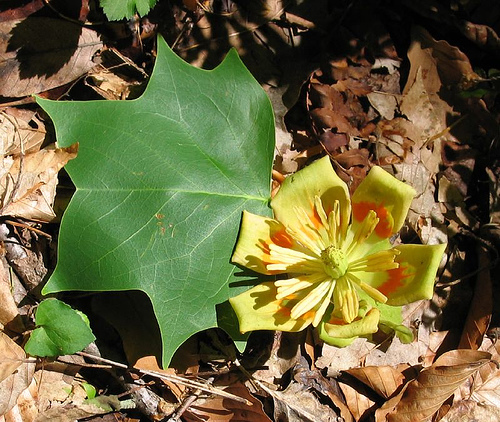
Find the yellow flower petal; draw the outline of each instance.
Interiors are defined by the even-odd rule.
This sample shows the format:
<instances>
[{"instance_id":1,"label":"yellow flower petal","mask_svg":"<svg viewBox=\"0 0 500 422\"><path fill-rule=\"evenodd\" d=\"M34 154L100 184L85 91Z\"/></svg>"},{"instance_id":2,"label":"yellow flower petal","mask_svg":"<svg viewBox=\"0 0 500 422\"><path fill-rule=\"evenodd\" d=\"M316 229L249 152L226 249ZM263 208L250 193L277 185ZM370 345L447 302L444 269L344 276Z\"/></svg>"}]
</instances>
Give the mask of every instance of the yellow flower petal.
<instances>
[{"instance_id":1,"label":"yellow flower petal","mask_svg":"<svg viewBox=\"0 0 500 422\"><path fill-rule=\"evenodd\" d=\"M354 273L358 278L379 291L388 298L386 304L396 306L407 304L419 300L432 298L436 274L446 246L446 244L439 245L400 245L394 248L400 253L395 257L395 261L399 264L398 268L384 271L374 272L365 272L361 271Z\"/></svg>"},{"instance_id":2,"label":"yellow flower petal","mask_svg":"<svg viewBox=\"0 0 500 422\"><path fill-rule=\"evenodd\" d=\"M229 301L235 312L239 321L240 332L244 333L249 331L260 330L300 331L309 326L314 318L314 312L308 313L297 319L292 319L290 315L291 309L296 302L295 300L276 299L277 289L272 281L266 283L262 283L243 293L235 297L230 298Z\"/></svg>"},{"instance_id":3,"label":"yellow flower petal","mask_svg":"<svg viewBox=\"0 0 500 422\"><path fill-rule=\"evenodd\" d=\"M396 261L401 265L397 270L388 270L389 278L377 288L388 297L387 305L402 305L424 299L431 299L433 295L435 278L440 263L447 245L445 244L437 245L400 245L395 248L400 251L400 255L396 257Z\"/></svg>"},{"instance_id":4,"label":"yellow flower petal","mask_svg":"<svg viewBox=\"0 0 500 422\"><path fill-rule=\"evenodd\" d=\"M361 183L354 193L352 198L353 218L353 224L358 224L363 221L367 213L371 210L375 211L380 220L375 230L375 234L381 238L387 238L398 231L403 225L411 203L416 193L412 187L400 181L379 167L373 167L366 178Z\"/></svg>"},{"instance_id":5,"label":"yellow flower petal","mask_svg":"<svg viewBox=\"0 0 500 422\"><path fill-rule=\"evenodd\" d=\"M296 207L304 210L317 229L322 226L322 219L316 210L317 198L319 197L326 215L334 209L336 200L339 204L339 209L341 232L345 235L350 217L350 206L349 193L346 185L337 175L331 165L329 157L325 156L286 179L271 203L276 219L291 229L298 232L302 230L302 221L295 210Z\"/></svg>"},{"instance_id":6,"label":"yellow flower petal","mask_svg":"<svg viewBox=\"0 0 500 422\"><path fill-rule=\"evenodd\" d=\"M262 274L275 274L284 272L287 270L268 270L266 265L275 263L270 256L270 245L273 244L285 248L292 248L297 247L297 244L287 232L282 224L275 220L243 211L241 227L237 243L231 261L235 263Z\"/></svg>"}]
</instances>

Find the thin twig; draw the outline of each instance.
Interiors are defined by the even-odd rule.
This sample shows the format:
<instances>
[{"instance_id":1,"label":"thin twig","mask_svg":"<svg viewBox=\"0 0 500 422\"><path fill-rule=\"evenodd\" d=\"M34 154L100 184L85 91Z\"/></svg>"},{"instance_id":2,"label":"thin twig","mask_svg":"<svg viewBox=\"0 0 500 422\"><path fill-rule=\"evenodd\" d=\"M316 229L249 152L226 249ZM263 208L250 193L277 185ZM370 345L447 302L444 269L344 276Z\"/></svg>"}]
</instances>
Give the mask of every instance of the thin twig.
<instances>
[{"instance_id":1,"label":"thin twig","mask_svg":"<svg viewBox=\"0 0 500 422\"><path fill-rule=\"evenodd\" d=\"M202 389L196 389L192 394L187 397L168 420L167 422L177 422L184 413L199 397L202 392ZM211 384L215 379L213 376L207 379L207 384Z\"/></svg>"},{"instance_id":2,"label":"thin twig","mask_svg":"<svg viewBox=\"0 0 500 422\"><path fill-rule=\"evenodd\" d=\"M55 13L60 17L63 19L75 24L86 27L89 26L93 26L102 25L106 22L103 21L99 22L83 22L79 20L71 18L63 14L58 10L51 4L50 0L43 0L46 6L47 6Z\"/></svg>"},{"instance_id":3,"label":"thin twig","mask_svg":"<svg viewBox=\"0 0 500 422\"><path fill-rule=\"evenodd\" d=\"M18 100L2 103L0 105L0 109L3 109L16 106L30 104L35 103L36 101L34 96L28 96L19 100Z\"/></svg>"},{"instance_id":4,"label":"thin twig","mask_svg":"<svg viewBox=\"0 0 500 422\"><path fill-rule=\"evenodd\" d=\"M191 388L199 389L203 391L243 403L249 406L253 404L248 400L226 392L213 386L208 386L204 383L191 380L175 375L165 374L155 371L132 368L124 364L99 357L83 352L78 352L77 354L88 358L115 366L126 370L139 372L144 375L149 375L157 378L164 379L170 382L182 385Z\"/></svg>"},{"instance_id":5,"label":"thin twig","mask_svg":"<svg viewBox=\"0 0 500 422\"><path fill-rule=\"evenodd\" d=\"M17 227L25 228L34 232L49 239L50 240L52 240L52 236L46 233L41 230L23 223L16 222L11 220L5 220L5 224L10 224Z\"/></svg>"}]
</instances>

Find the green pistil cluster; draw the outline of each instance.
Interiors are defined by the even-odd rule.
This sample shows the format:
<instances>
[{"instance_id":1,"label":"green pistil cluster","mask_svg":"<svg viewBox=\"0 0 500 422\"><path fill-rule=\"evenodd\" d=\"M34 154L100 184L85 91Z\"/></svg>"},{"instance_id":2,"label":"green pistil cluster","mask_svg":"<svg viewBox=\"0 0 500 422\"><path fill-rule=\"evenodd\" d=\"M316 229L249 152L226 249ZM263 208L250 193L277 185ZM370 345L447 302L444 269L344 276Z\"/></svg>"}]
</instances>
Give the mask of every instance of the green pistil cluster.
<instances>
[{"instance_id":1,"label":"green pistil cluster","mask_svg":"<svg viewBox=\"0 0 500 422\"><path fill-rule=\"evenodd\" d=\"M347 258L345 254L342 250L332 246L329 246L321 252L321 259L324 265L326 273L336 280L345 275L347 271L349 264Z\"/></svg>"}]
</instances>

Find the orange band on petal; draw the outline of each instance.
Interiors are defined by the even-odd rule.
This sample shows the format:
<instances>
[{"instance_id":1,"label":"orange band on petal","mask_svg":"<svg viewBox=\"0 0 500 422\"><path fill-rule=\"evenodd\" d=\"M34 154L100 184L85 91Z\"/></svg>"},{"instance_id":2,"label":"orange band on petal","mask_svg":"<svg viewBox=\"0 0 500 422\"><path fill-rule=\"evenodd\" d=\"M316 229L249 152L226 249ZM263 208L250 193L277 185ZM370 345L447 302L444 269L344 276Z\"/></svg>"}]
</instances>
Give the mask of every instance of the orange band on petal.
<instances>
[{"instance_id":1,"label":"orange band on petal","mask_svg":"<svg viewBox=\"0 0 500 422\"><path fill-rule=\"evenodd\" d=\"M269 243L262 240L258 241L261 243L261 248L264 254L269 257L270 256L270 252Z\"/></svg>"},{"instance_id":2,"label":"orange band on petal","mask_svg":"<svg viewBox=\"0 0 500 422\"><path fill-rule=\"evenodd\" d=\"M283 306L279 308L276 313L279 314L280 314L288 318L290 318L291 312L291 308L285 307L287 306Z\"/></svg>"},{"instance_id":3,"label":"orange band on petal","mask_svg":"<svg viewBox=\"0 0 500 422\"><path fill-rule=\"evenodd\" d=\"M286 248L292 248L292 247L294 243L292 239L288 233L283 229L271 235L271 241L275 244L281 247Z\"/></svg>"},{"instance_id":4,"label":"orange band on petal","mask_svg":"<svg viewBox=\"0 0 500 422\"><path fill-rule=\"evenodd\" d=\"M393 233L394 225L392 217L390 213L387 209L383 204L377 204L372 202L363 201L352 204L353 216L358 222L362 222L371 210L375 211L380 221L379 222L374 230L377 235L382 238L386 238L390 237Z\"/></svg>"},{"instance_id":5,"label":"orange band on petal","mask_svg":"<svg viewBox=\"0 0 500 422\"><path fill-rule=\"evenodd\" d=\"M304 320L305 321L314 319L316 312L317 311L311 310L301 316L300 319Z\"/></svg>"},{"instance_id":6,"label":"orange band on petal","mask_svg":"<svg viewBox=\"0 0 500 422\"><path fill-rule=\"evenodd\" d=\"M332 317L328 322L328 324L337 325L341 325L341 326L349 324L343 320L345 319L334 317Z\"/></svg>"},{"instance_id":7,"label":"orange band on petal","mask_svg":"<svg viewBox=\"0 0 500 422\"><path fill-rule=\"evenodd\" d=\"M404 280L415 275L413 273L409 274L405 274L409 267L409 266L400 265L400 267L398 268L386 271L388 275L388 280L381 285L377 288L383 295L390 296L394 292L404 285L403 279Z\"/></svg>"},{"instance_id":8,"label":"orange band on petal","mask_svg":"<svg viewBox=\"0 0 500 422\"><path fill-rule=\"evenodd\" d=\"M316 209L313 204L312 209L312 214L310 217L311 221L316 229L318 229L323 226L322 225L321 219Z\"/></svg>"}]
</instances>

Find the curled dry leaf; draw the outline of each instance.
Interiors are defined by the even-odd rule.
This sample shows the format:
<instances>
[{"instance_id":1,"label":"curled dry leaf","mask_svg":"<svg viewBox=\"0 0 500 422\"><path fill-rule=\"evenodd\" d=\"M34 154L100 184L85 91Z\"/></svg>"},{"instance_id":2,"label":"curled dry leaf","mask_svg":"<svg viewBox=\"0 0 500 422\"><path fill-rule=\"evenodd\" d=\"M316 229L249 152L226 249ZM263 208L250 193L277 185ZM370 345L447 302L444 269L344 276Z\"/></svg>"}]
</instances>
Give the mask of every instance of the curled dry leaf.
<instances>
[{"instance_id":1,"label":"curled dry leaf","mask_svg":"<svg viewBox=\"0 0 500 422\"><path fill-rule=\"evenodd\" d=\"M339 383L339 385L345 398L346 403L348 408L352 415L355 421L359 421L375 404L364 391L360 391L350 386L349 384Z\"/></svg>"},{"instance_id":2,"label":"curled dry leaf","mask_svg":"<svg viewBox=\"0 0 500 422\"><path fill-rule=\"evenodd\" d=\"M47 222L52 220L55 216L52 206L54 199L57 182L57 173L66 163L77 156L78 144L65 148L56 148L52 145L34 153L26 155L20 155L12 159L4 159L4 172L0 181L0 192L3 199L0 215L7 215L21 217L27 219Z\"/></svg>"},{"instance_id":3,"label":"curled dry leaf","mask_svg":"<svg viewBox=\"0 0 500 422\"><path fill-rule=\"evenodd\" d=\"M466 21L463 21L461 25L458 26L463 35L465 35L468 39L484 48L489 50L498 57L498 52L500 48L500 38L493 28L488 26L474 23Z\"/></svg>"},{"instance_id":4,"label":"curled dry leaf","mask_svg":"<svg viewBox=\"0 0 500 422\"><path fill-rule=\"evenodd\" d=\"M388 422L410 422L423 420L433 415L441 406L467 378L490 362L491 354L479 351L463 350L455 350L444 354L430 367L423 370L415 380L409 383L400 401L395 408L388 416Z\"/></svg>"}]
</instances>

